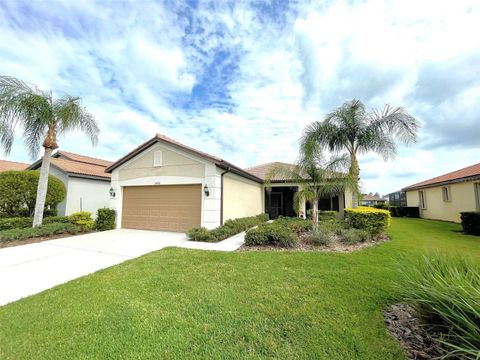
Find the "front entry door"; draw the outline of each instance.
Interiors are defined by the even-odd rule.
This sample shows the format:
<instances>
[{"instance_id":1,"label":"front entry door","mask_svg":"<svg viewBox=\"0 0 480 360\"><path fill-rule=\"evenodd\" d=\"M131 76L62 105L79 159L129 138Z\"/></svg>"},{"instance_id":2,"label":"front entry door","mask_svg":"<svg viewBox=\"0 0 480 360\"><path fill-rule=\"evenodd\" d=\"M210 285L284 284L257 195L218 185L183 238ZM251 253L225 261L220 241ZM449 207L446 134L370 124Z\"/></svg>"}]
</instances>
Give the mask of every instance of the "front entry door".
<instances>
[{"instance_id":1,"label":"front entry door","mask_svg":"<svg viewBox=\"0 0 480 360\"><path fill-rule=\"evenodd\" d=\"M277 218L281 215L283 215L283 195L282 193L278 193L272 192L271 195L271 199L270 216L273 220Z\"/></svg>"}]
</instances>

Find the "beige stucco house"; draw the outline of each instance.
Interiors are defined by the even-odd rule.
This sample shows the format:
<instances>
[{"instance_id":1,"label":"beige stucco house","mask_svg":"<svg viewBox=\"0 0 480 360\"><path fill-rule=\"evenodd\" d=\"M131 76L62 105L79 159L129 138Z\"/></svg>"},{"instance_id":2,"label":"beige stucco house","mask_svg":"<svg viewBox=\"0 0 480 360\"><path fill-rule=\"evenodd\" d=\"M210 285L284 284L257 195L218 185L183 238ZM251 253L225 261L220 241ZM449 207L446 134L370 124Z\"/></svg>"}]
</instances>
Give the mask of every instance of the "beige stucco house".
<instances>
[{"instance_id":1,"label":"beige stucco house","mask_svg":"<svg viewBox=\"0 0 480 360\"><path fill-rule=\"evenodd\" d=\"M294 215L290 197L297 186L284 180L272 184L276 191L267 192L264 185L264 176L270 164L248 169L243 169L224 160L189 147L158 133L157 135L117 161L107 168L106 172L111 174L111 200L110 207L117 211L117 228L127 228L184 232L193 227L202 226L210 229L218 226L229 219L252 216L267 212L273 217L281 215ZM340 212L345 207L344 194L340 194L334 199L328 199L329 204L336 206Z\"/></svg>"},{"instance_id":2,"label":"beige stucco house","mask_svg":"<svg viewBox=\"0 0 480 360\"><path fill-rule=\"evenodd\" d=\"M407 202L407 206L418 206L420 210L420 214L422 218L442 220L456 222L460 222L460 212L480 210L480 163L415 184L402 189L406 192Z\"/></svg>"},{"instance_id":3,"label":"beige stucco house","mask_svg":"<svg viewBox=\"0 0 480 360\"><path fill-rule=\"evenodd\" d=\"M91 212L94 218L98 209L110 206L110 197L109 192L110 186L110 174L105 173L105 169L112 164L112 162L69 152L63 151L58 151L52 155L49 173L60 179L65 185L67 192L64 201L59 204L57 208L57 213L62 216L69 215L76 212L83 211ZM29 170L38 170L43 162L39 160L28 167Z\"/></svg>"}]
</instances>

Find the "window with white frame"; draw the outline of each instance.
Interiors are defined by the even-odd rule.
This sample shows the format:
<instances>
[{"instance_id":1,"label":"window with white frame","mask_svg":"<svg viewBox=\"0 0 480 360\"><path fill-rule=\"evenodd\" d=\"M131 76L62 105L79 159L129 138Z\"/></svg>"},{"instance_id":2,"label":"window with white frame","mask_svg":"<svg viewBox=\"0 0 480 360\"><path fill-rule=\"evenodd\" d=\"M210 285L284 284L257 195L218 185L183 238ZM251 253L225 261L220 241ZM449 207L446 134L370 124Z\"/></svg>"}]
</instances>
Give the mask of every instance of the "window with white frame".
<instances>
[{"instance_id":1,"label":"window with white frame","mask_svg":"<svg viewBox=\"0 0 480 360\"><path fill-rule=\"evenodd\" d=\"M475 191L476 207L479 212L480 210L480 183L475 183Z\"/></svg>"},{"instance_id":2,"label":"window with white frame","mask_svg":"<svg viewBox=\"0 0 480 360\"><path fill-rule=\"evenodd\" d=\"M443 186L442 189L442 193L443 201L446 202L451 202L451 193L450 186Z\"/></svg>"},{"instance_id":3,"label":"window with white frame","mask_svg":"<svg viewBox=\"0 0 480 360\"><path fill-rule=\"evenodd\" d=\"M161 167L162 165L162 151L159 150L154 152L154 162L153 166L156 167Z\"/></svg>"},{"instance_id":4,"label":"window with white frame","mask_svg":"<svg viewBox=\"0 0 480 360\"><path fill-rule=\"evenodd\" d=\"M425 191L419 191L419 205L421 209L426 209L426 200Z\"/></svg>"}]
</instances>

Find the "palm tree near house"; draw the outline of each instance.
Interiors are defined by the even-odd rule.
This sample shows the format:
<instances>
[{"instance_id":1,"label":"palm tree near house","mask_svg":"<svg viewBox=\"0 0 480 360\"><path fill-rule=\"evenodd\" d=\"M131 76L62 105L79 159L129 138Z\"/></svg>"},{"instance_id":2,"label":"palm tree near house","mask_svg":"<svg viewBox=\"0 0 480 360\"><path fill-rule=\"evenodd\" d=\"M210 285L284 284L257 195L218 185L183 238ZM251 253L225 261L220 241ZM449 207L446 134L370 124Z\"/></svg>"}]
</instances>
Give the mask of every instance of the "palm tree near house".
<instances>
[{"instance_id":1,"label":"palm tree near house","mask_svg":"<svg viewBox=\"0 0 480 360\"><path fill-rule=\"evenodd\" d=\"M305 128L301 143L302 151L307 153L313 151L317 148L327 149L334 154L346 153L350 158L349 174L355 181L353 194L358 199L360 170L358 160L358 155L370 152L374 152L382 156L386 160L395 156L397 148L395 140L399 140L407 145L416 141L420 123L403 108L386 105L382 112L374 111L368 112L361 101L355 99L345 103L326 116L324 120L312 123ZM354 207L357 201L353 201Z\"/></svg>"},{"instance_id":2,"label":"palm tree near house","mask_svg":"<svg viewBox=\"0 0 480 360\"><path fill-rule=\"evenodd\" d=\"M44 148L34 214L33 226L42 225L48 182L48 176L50 164L50 158L54 149L58 148L57 137L71 131L82 131L91 139L93 146L97 142L99 130L97 123L91 114L81 105L80 98L67 95L60 98L53 98L52 93L43 91L34 86L12 77L6 76L0 76L0 144L6 155L10 154L16 131L22 131L25 145L33 160L37 157L41 147Z\"/></svg>"},{"instance_id":3,"label":"palm tree near house","mask_svg":"<svg viewBox=\"0 0 480 360\"><path fill-rule=\"evenodd\" d=\"M265 182L267 190L271 190L271 182L276 176L288 179L298 185L298 191L294 193L293 202L294 211L299 214L300 208L305 202L310 203L312 210L312 218L315 228L318 228L318 203L321 198L332 194L341 192L347 189L353 189L353 183L351 178L345 170L348 169L349 159L347 156L338 156L327 160L319 148L318 150L300 154L300 159L293 165L279 164L275 166L267 173Z\"/></svg>"}]
</instances>

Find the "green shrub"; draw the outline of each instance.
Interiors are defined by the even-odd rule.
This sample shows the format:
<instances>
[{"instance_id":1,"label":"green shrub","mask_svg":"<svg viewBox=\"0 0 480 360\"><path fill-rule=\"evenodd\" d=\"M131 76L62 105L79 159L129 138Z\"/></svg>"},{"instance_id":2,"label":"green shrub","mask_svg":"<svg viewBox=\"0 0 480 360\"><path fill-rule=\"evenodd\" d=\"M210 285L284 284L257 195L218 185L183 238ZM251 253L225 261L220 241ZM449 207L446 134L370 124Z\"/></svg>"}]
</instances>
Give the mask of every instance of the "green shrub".
<instances>
[{"instance_id":1,"label":"green shrub","mask_svg":"<svg viewBox=\"0 0 480 360\"><path fill-rule=\"evenodd\" d=\"M391 220L391 216L389 211L385 210L377 209L369 207L359 207L354 209L352 208L345 209L345 215L347 223L351 226L355 228L365 230L372 234L378 234L384 232L389 225Z\"/></svg>"},{"instance_id":2,"label":"green shrub","mask_svg":"<svg viewBox=\"0 0 480 360\"><path fill-rule=\"evenodd\" d=\"M284 223L278 222L271 223L262 224L253 229L248 230L245 236L245 245L250 246L269 245L279 247L295 247L298 243L298 236L289 228Z\"/></svg>"},{"instance_id":3,"label":"green shrub","mask_svg":"<svg viewBox=\"0 0 480 360\"><path fill-rule=\"evenodd\" d=\"M345 244L349 244L351 245L359 243L364 242L370 239L370 234L365 230L353 228L348 228L350 229L343 229L339 230L337 234L339 237L339 241Z\"/></svg>"},{"instance_id":4,"label":"green shrub","mask_svg":"<svg viewBox=\"0 0 480 360\"><path fill-rule=\"evenodd\" d=\"M424 257L417 265L403 268L398 285L406 301L415 305L424 321L438 336L438 341L447 346L450 352L447 356L463 359L480 359L480 264L470 259L456 259L438 256L430 258Z\"/></svg>"},{"instance_id":5,"label":"green shrub","mask_svg":"<svg viewBox=\"0 0 480 360\"><path fill-rule=\"evenodd\" d=\"M461 221L464 232L468 234L475 235L480 235L480 212L461 212Z\"/></svg>"},{"instance_id":6,"label":"green shrub","mask_svg":"<svg viewBox=\"0 0 480 360\"><path fill-rule=\"evenodd\" d=\"M187 232L187 236L190 240L195 241L204 241L213 242L220 241L237 234L241 232L268 221L268 214L260 214L260 215L249 217L233 219L230 219L224 222L224 224L212 230L208 230L204 228L196 228L192 229ZM201 238L206 240L198 240ZM206 234L208 231L208 235Z\"/></svg>"},{"instance_id":7,"label":"green shrub","mask_svg":"<svg viewBox=\"0 0 480 360\"><path fill-rule=\"evenodd\" d=\"M203 227L198 227L200 228L196 228L190 229L187 233L187 237L192 241L213 242L217 241L216 240L215 236L207 229Z\"/></svg>"},{"instance_id":8,"label":"green shrub","mask_svg":"<svg viewBox=\"0 0 480 360\"><path fill-rule=\"evenodd\" d=\"M390 212L392 217L403 217L420 218L420 214L419 207L396 206L395 206L390 206L389 209Z\"/></svg>"},{"instance_id":9,"label":"green shrub","mask_svg":"<svg viewBox=\"0 0 480 360\"><path fill-rule=\"evenodd\" d=\"M313 230L309 233L305 239L307 242L317 246L327 246L331 245L334 241L334 235L331 231L318 228L320 229Z\"/></svg>"},{"instance_id":10,"label":"green shrub","mask_svg":"<svg viewBox=\"0 0 480 360\"><path fill-rule=\"evenodd\" d=\"M91 213L86 211L81 211L83 212L77 212L72 214L68 216L70 222L75 225L79 226L82 230L83 231L88 231L93 229L95 225L95 223L91 216Z\"/></svg>"},{"instance_id":11,"label":"green shrub","mask_svg":"<svg viewBox=\"0 0 480 360\"><path fill-rule=\"evenodd\" d=\"M29 217L13 217L9 218L0 218L0 231L5 230L14 229L18 229L32 227L33 222L33 218ZM68 217L64 216L54 216L50 217L45 217L43 220L43 224L56 223L60 222L65 223L70 222Z\"/></svg>"},{"instance_id":12,"label":"green shrub","mask_svg":"<svg viewBox=\"0 0 480 360\"><path fill-rule=\"evenodd\" d=\"M0 242L5 242L17 240L20 240L37 237L47 237L56 234L68 233L73 234L77 234L81 229L77 226L70 223L51 223L32 228L32 227L16 229L12 229L0 231Z\"/></svg>"},{"instance_id":13,"label":"green shrub","mask_svg":"<svg viewBox=\"0 0 480 360\"><path fill-rule=\"evenodd\" d=\"M95 228L100 231L111 230L115 228L116 222L115 224L116 216L116 211L112 209L105 208L101 208L97 210L97 217L95 223Z\"/></svg>"},{"instance_id":14,"label":"green shrub","mask_svg":"<svg viewBox=\"0 0 480 360\"><path fill-rule=\"evenodd\" d=\"M13 217L26 216L32 216L34 211L36 199L37 187L39 179L39 171L27 170L22 171L6 171L0 173L0 214L3 216ZM45 206L45 210L48 214L54 212L58 204L63 201L66 195L66 188L62 181L52 175L49 175L48 185Z\"/></svg>"},{"instance_id":15,"label":"green shrub","mask_svg":"<svg viewBox=\"0 0 480 360\"><path fill-rule=\"evenodd\" d=\"M293 231L298 234L303 232L307 232L312 230L313 228L313 221L295 217L279 217L275 222L283 224Z\"/></svg>"}]
</instances>

